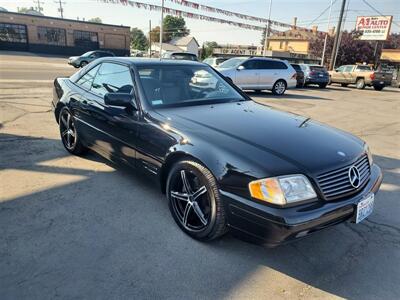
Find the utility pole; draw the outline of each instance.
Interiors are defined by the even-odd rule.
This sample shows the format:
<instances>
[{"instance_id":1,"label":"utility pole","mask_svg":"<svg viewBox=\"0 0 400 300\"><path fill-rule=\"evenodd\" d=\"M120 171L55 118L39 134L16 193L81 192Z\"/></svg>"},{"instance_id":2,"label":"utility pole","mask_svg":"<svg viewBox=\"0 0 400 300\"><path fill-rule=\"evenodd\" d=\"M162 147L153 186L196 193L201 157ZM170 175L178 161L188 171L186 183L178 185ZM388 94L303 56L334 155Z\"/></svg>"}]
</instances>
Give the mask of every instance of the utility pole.
<instances>
[{"instance_id":1,"label":"utility pole","mask_svg":"<svg viewBox=\"0 0 400 300\"><path fill-rule=\"evenodd\" d=\"M33 2L35 3L37 11L40 13L43 11L43 7L40 5L45 3L44 2L39 0L34 0Z\"/></svg>"},{"instance_id":2,"label":"utility pole","mask_svg":"<svg viewBox=\"0 0 400 300\"><path fill-rule=\"evenodd\" d=\"M270 21L272 5L272 0L270 0L269 5L268 14L268 18L266 27L266 31L264 45L264 56L266 56L268 43L268 38L270 34Z\"/></svg>"},{"instance_id":3,"label":"utility pole","mask_svg":"<svg viewBox=\"0 0 400 300\"><path fill-rule=\"evenodd\" d=\"M335 35L334 45L333 46L330 64L329 66L329 70L333 70L335 66L335 64L338 48L338 43L341 30L341 28L343 17L346 1L347 0L342 0L342 3L339 18L337 28Z\"/></svg>"},{"instance_id":4,"label":"utility pole","mask_svg":"<svg viewBox=\"0 0 400 300\"><path fill-rule=\"evenodd\" d=\"M59 6L58 10L60 13L61 18L63 18L63 3L65 6L66 2L61 1L63 0L59 0L57 1L53 1L58 4L59 4Z\"/></svg>"},{"instance_id":5,"label":"utility pole","mask_svg":"<svg viewBox=\"0 0 400 300\"><path fill-rule=\"evenodd\" d=\"M151 44L152 46L151 37L151 29L152 31L151 24L151 20L149 20L149 57L151 58L152 55L151 50Z\"/></svg>"},{"instance_id":6,"label":"utility pole","mask_svg":"<svg viewBox=\"0 0 400 300\"><path fill-rule=\"evenodd\" d=\"M163 27L164 11L164 0L162 0L161 17L160 31L160 35L159 52L159 58L161 61L162 57L162 52L163 36Z\"/></svg>"},{"instance_id":7,"label":"utility pole","mask_svg":"<svg viewBox=\"0 0 400 300\"><path fill-rule=\"evenodd\" d=\"M324 43L322 56L321 61L321 66L325 65L324 64L325 56L327 41L329 33L329 29L330 25L331 17L332 8L333 0L330 0L330 6L328 19L327 32L325 36L325 38Z\"/></svg>"}]
</instances>

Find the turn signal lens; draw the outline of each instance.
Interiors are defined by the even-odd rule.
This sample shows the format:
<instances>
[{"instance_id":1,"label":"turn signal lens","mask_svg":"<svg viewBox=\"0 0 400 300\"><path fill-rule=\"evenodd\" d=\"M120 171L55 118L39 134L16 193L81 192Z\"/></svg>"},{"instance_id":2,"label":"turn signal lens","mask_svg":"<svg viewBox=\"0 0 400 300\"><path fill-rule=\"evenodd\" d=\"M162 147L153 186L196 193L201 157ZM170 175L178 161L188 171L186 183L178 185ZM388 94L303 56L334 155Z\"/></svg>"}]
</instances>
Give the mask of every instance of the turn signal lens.
<instances>
[{"instance_id":1,"label":"turn signal lens","mask_svg":"<svg viewBox=\"0 0 400 300\"><path fill-rule=\"evenodd\" d=\"M253 181L249 183L249 189L252 197L260 200L279 205L283 205L310 199L316 198L317 196L309 180L303 175L292 175L269 178Z\"/></svg>"},{"instance_id":2,"label":"turn signal lens","mask_svg":"<svg viewBox=\"0 0 400 300\"><path fill-rule=\"evenodd\" d=\"M270 203L282 205L286 203L285 199L278 181L276 178L269 178L260 180L250 182L249 187L251 195L254 198L265 201Z\"/></svg>"}]
</instances>

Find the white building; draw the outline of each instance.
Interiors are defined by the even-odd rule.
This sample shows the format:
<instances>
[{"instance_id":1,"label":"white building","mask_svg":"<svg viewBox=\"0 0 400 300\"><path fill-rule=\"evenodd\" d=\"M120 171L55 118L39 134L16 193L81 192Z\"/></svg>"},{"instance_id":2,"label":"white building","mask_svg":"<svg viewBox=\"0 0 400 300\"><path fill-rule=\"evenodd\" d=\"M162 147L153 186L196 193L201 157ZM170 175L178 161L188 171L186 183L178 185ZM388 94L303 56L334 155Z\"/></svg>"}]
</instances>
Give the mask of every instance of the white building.
<instances>
[{"instance_id":1,"label":"white building","mask_svg":"<svg viewBox=\"0 0 400 300\"><path fill-rule=\"evenodd\" d=\"M198 57L199 49L199 45L195 38L191 36L186 36L184 37L178 37L173 39L168 43L163 43L162 46L162 55L166 52L188 52L194 54ZM152 52L156 54L159 54L160 48L160 43L153 43L152 46Z\"/></svg>"}]
</instances>

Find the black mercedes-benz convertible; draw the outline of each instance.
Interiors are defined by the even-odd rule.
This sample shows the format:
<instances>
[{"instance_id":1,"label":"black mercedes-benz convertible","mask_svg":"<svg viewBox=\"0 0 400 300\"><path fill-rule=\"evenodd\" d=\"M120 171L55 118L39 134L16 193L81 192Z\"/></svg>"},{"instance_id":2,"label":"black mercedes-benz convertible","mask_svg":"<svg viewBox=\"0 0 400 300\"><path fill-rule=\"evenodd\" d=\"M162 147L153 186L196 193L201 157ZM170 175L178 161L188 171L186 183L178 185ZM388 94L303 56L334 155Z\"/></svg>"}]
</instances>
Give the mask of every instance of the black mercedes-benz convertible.
<instances>
[{"instance_id":1,"label":"black mercedes-benz convertible","mask_svg":"<svg viewBox=\"0 0 400 300\"><path fill-rule=\"evenodd\" d=\"M189 61L118 58L113 57L96 60L68 78L57 78L54 82L53 106L63 145L72 154L81 155L89 148L111 160L122 162L150 175L158 182L162 192L166 193L172 215L179 227L191 237L205 241L214 239L229 231L272 247L348 220L359 223L373 211L374 199L382 180L381 169L374 163L366 143L352 135L300 116L276 110L254 102L231 82L207 65Z\"/></svg>"}]
</instances>

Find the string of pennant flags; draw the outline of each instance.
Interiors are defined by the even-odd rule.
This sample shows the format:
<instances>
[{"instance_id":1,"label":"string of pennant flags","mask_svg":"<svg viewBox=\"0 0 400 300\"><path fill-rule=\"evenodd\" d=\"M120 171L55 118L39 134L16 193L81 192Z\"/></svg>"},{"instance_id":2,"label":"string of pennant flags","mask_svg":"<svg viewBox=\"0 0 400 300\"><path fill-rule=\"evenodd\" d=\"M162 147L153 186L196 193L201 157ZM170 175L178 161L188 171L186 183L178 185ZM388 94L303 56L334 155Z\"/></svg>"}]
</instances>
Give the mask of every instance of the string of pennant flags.
<instances>
[{"instance_id":1,"label":"string of pennant flags","mask_svg":"<svg viewBox=\"0 0 400 300\"><path fill-rule=\"evenodd\" d=\"M164 6L164 13L187 18L201 20L234 26L245 29L261 31L265 30L266 26L253 25L229 20L208 16L201 14L184 11L167 7ZM189 1L183 0L169 0L169 1L192 9L201 10L208 12L222 14L231 17L235 17L249 21L255 21L267 23L268 19L261 18L242 14L204 5ZM126 6L130 6L135 8L161 12L162 6L158 5L129 0L96 0L99 2L113 4L118 4ZM292 25L271 20L270 21L270 33L278 33L281 31L271 29L271 25L274 26L290 28ZM296 29L312 32L311 29L296 27Z\"/></svg>"},{"instance_id":2,"label":"string of pennant flags","mask_svg":"<svg viewBox=\"0 0 400 300\"><path fill-rule=\"evenodd\" d=\"M201 10L212 13L216 13L226 15L224 16L234 17L250 21L260 22L265 24L269 21L271 25L278 27L285 28L292 28L293 26L292 24L284 23L278 21L270 20L264 18L243 14L222 9L210 6L205 5L190 1L184 0L167 0L173 3L188 7L192 9ZM312 32L312 29L301 27L296 26L296 29L303 31Z\"/></svg>"}]
</instances>

